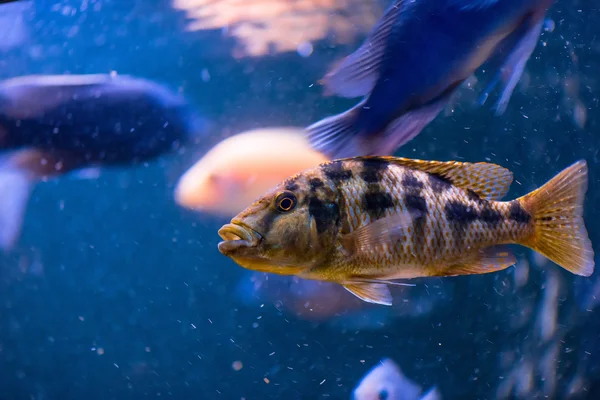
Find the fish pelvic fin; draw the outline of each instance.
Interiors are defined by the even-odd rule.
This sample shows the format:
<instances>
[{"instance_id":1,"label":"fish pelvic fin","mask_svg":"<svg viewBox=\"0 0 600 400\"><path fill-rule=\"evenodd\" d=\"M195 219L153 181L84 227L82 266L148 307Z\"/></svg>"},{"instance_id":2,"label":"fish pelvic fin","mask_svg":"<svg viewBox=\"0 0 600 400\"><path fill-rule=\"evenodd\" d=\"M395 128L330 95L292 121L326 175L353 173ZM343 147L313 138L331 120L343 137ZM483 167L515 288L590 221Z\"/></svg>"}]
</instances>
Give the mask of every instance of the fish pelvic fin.
<instances>
[{"instance_id":1,"label":"fish pelvic fin","mask_svg":"<svg viewBox=\"0 0 600 400\"><path fill-rule=\"evenodd\" d=\"M350 282L343 285L345 289L362 300L366 302L383 305L392 306L392 296L386 284L378 283Z\"/></svg>"},{"instance_id":2,"label":"fish pelvic fin","mask_svg":"<svg viewBox=\"0 0 600 400\"><path fill-rule=\"evenodd\" d=\"M328 117L306 128L306 135L312 148L320 152L330 159L355 156L361 153L361 149L366 145L363 134L357 126L356 122L359 113L365 102L363 101L346 112L334 116Z\"/></svg>"},{"instance_id":3,"label":"fish pelvic fin","mask_svg":"<svg viewBox=\"0 0 600 400\"><path fill-rule=\"evenodd\" d=\"M580 160L562 171L540 188L516 200L533 219L534 226L533 233L519 243L538 252L563 268L574 274L584 276L590 276L594 270L594 252L584 224L583 215L584 199L588 184L588 168L585 160Z\"/></svg>"}]
</instances>

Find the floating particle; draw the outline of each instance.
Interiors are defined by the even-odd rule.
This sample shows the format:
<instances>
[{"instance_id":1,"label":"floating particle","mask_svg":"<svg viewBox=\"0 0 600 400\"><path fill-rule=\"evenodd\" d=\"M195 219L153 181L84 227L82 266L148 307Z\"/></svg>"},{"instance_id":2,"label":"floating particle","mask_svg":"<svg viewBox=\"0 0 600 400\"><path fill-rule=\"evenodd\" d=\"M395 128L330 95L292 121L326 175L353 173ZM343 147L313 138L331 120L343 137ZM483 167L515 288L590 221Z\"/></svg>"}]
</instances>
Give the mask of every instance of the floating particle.
<instances>
[{"instance_id":1,"label":"floating particle","mask_svg":"<svg viewBox=\"0 0 600 400\"><path fill-rule=\"evenodd\" d=\"M235 371L240 371L243 367L243 363L241 361L237 360L232 363L232 369Z\"/></svg>"}]
</instances>

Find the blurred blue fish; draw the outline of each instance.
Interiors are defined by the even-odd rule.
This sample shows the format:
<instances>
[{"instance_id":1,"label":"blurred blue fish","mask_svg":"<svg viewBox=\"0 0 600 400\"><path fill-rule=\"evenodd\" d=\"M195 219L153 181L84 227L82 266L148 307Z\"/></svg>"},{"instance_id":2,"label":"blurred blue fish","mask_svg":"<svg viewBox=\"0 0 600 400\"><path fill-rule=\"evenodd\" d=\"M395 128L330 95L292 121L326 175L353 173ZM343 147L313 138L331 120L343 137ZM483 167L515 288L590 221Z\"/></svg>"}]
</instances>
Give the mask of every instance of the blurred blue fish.
<instances>
[{"instance_id":1,"label":"blurred blue fish","mask_svg":"<svg viewBox=\"0 0 600 400\"><path fill-rule=\"evenodd\" d=\"M206 122L193 112L181 96L152 81L126 76L100 74L96 75L65 75L27 76L0 81L0 194L0 249L11 249L19 233L31 189L36 181L79 171L81 176L94 177L93 169L108 166L124 166L142 163L179 148L205 131Z\"/></svg>"},{"instance_id":2,"label":"blurred blue fish","mask_svg":"<svg viewBox=\"0 0 600 400\"><path fill-rule=\"evenodd\" d=\"M482 105L495 85L502 84L502 92L495 108L498 116L504 112L526 64L538 41L547 9L554 0L395 0L372 30L361 47L334 67L322 80L326 95L333 94L349 98L365 96L360 103L344 113L324 119L308 127L307 135L313 147L332 159L365 155L389 155L421 132L447 104L454 91L485 62L498 71L482 95Z\"/></svg>"}]
</instances>

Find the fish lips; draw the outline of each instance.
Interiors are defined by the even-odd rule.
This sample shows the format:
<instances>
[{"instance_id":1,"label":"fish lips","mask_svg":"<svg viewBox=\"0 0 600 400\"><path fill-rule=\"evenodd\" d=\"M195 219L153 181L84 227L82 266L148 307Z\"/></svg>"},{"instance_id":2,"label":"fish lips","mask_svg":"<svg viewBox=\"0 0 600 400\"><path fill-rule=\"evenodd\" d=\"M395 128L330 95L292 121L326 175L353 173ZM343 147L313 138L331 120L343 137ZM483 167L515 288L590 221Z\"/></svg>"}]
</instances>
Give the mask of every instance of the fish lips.
<instances>
[{"instance_id":1,"label":"fish lips","mask_svg":"<svg viewBox=\"0 0 600 400\"><path fill-rule=\"evenodd\" d=\"M219 236L224 240L218 244L218 248L221 253L228 256L236 254L245 250L249 250L257 246L262 241L262 235L252 229L246 225L237 222L233 222L225 225L218 231Z\"/></svg>"}]
</instances>

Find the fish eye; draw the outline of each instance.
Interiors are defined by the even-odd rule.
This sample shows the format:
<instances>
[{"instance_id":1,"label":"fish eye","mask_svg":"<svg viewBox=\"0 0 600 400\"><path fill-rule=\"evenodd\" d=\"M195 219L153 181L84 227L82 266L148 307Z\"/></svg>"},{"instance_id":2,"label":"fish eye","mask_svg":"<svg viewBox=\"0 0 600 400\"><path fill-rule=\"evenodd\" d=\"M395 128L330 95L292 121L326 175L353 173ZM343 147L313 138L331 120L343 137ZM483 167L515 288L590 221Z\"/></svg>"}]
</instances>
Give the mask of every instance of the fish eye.
<instances>
[{"instance_id":1,"label":"fish eye","mask_svg":"<svg viewBox=\"0 0 600 400\"><path fill-rule=\"evenodd\" d=\"M388 391L386 389L382 389L378 394L378 400L387 400L388 398Z\"/></svg>"},{"instance_id":2,"label":"fish eye","mask_svg":"<svg viewBox=\"0 0 600 400\"><path fill-rule=\"evenodd\" d=\"M276 199L276 207L279 212L288 212L292 210L297 205L297 200L294 194L286 191L279 194Z\"/></svg>"}]
</instances>

